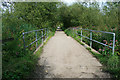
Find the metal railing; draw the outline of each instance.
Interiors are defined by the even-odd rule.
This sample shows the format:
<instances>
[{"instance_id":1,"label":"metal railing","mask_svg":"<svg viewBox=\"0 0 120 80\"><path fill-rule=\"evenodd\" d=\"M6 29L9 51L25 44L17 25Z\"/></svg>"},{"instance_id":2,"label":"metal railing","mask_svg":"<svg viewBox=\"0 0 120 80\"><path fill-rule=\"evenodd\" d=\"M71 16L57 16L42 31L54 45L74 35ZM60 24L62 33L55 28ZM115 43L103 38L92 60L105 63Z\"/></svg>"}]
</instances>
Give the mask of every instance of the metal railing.
<instances>
[{"instance_id":1,"label":"metal railing","mask_svg":"<svg viewBox=\"0 0 120 80\"><path fill-rule=\"evenodd\" d=\"M22 33L23 37L23 39L24 49L25 49L31 45L36 42L36 50L38 46L38 40L42 39L42 44L44 41L43 37L44 38L45 36L45 40L48 36L49 32L47 28L42 29L36 30L25 32ZM25 39L25 34L28 34L33 32L35 32L35 41L34 41L27 45L24 43L26 42ZM42 31L40 38L38 38L37 33L38 31ZM42 32L45 31L44 33Z\"/></svg>"},{"instance_id":2,"label":"metal railing","mask_svg":"<svg viewBox=\"0 0 120 80\"><path fill-rule=\"evenodd\" d=\"M82 37L83 37L90 40L90 46L92 49L92 41L93 41L102 45L107 46L110 48L112 48L112 53L114 56L115 44L115 33L111 32L100 31L87 29L77 28L81 30L81 34L79 34L76 32L77 35L81 36L81 43L82 41ZM113 46L110 46L106 44L100 42L96 40L92 39L92 33L94 32L99 32L108 34L112 34L113 36ZM84 31L82 30L90 31L90 37L88 37L84 36L82 32Z\"/></svg>"}]
</instances>

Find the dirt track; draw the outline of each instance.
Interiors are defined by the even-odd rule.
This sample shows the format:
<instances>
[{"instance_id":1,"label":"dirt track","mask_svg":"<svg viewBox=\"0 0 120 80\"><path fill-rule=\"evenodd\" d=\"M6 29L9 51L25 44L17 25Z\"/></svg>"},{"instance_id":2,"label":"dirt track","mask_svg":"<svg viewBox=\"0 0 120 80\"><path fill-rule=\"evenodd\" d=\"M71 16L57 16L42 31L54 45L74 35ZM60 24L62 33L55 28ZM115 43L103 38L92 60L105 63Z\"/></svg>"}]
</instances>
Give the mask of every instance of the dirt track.
<instances>
[{"instance_id":1,"label":"dirt track","mask_svg":"<svg viewBox=\"0 0 120 80\"><path fill-rule=\"evenodd\" d=\"M45 71L47 74L46 73L45 78L109 78L109 74L102 72L101 68L102 66L98 61L98 60L91 55L85 48L72 38L68 36L66 36L66 34L62 31L57 31L55 35L55 36L52 37L47 43L44 47L44 49L42 55L40 56L39 65L44 65L45 69Z\"/></svg>"}]
</instances>

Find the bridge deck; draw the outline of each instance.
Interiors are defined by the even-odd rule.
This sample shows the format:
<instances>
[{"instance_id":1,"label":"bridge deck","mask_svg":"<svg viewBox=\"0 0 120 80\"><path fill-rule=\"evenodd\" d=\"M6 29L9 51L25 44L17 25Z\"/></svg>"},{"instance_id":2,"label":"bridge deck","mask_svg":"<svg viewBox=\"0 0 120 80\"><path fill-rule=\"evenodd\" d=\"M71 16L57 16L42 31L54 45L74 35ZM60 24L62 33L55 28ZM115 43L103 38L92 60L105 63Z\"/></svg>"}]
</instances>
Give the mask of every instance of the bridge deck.
<instances>
[{"instance_id":1,"label":"bridge deck","mask_svg":"<svg viewBox=\"0 0 120 80\"><path fill-rule=\"evenodd\" d=\"M102 72L101 68L102 66L97 59L92 56L92 54L76 41L72 38L68 36L66 36L66 34L62 31L57 31L54 36L50 39L44 47L43 50L44 48L42 55L40 56L39 65L45 65L45 70L48 74L44 76L47 78L108 78L110 77L109 74ZM40 74L36 75L39 76L39 75Z\"/></svg>"}]
</instances>

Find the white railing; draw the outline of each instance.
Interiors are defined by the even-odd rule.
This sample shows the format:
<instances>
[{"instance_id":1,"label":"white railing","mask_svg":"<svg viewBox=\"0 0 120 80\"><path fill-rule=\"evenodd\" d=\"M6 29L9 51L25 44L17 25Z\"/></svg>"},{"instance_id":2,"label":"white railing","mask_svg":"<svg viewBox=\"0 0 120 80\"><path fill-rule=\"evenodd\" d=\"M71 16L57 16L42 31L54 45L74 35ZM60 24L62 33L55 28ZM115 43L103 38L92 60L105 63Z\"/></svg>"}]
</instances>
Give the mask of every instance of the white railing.
<instances>
[{"instance_id":1,"label":"white railing","mask_svg":"<svg viewBox=\"0 0 120 80\"><path fill-rule=\"evenodd\" d=\"M81 34L75 33L80 36L81 36L81 43L82 41L82 37L83 37L90 40L90 46L92 49L92 41L93 41L102 45L107 46L110 48L112 48L112 53L114 56L115 44L115 33L111 32L100 31L87 29L77 28L81 30ZM92 36L93 32L99 32L113 35L113 46L110 46L100 42L96 40L92 39ZM90 31L90 37L87 37L83 35L83 30Z\"/></svg>"},{"instance_id":2,"label":"white railing","mask_svg":"<svg viewBox=\"0 0 120 80\"><path fill-rule=\"evenodd\" d=\"M22 33L23 37L23 39L24 49L25 49L31 45L36 42L36 50L38 46L38 45L37 41L38 43L38 40L42 39L42 44L44 40L43 38L45 37L45 40L48 36L49 32L47 28L43 28L45 29L34 30L26 32L24 32ZM25 44L26 40L25 42L25 34L28 34L33 32L35 32L35 37L36 37L35 41L32 42L28 45ZM40 38L38 38L37 33L38 31L42 31ZM45 31L45 33L42 32Z\"/></svg>"}]
</instances>

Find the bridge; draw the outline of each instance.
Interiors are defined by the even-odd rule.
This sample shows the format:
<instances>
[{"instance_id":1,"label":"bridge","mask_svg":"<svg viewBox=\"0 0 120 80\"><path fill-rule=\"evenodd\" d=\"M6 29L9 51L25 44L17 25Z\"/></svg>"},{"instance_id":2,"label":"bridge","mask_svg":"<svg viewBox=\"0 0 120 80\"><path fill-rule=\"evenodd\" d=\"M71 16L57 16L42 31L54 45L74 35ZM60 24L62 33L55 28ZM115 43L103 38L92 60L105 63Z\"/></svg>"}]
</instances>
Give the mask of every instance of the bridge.
<instances>
[{"instance_id":1,"label":"bridge","mask_svg":"<svg viewBox=\"0 0 120 80\"><path fill-rule=\"evenodd\" d=\"M44 66L44 70L42 71L41 72L41 68L36 68L36 71L34 73L34 77L43 77L44 76L46 78L109 78L110 76L110 74L103 72L101 68L104 66L94 57L93 56L85 47L80 44L75 40L71 37L66 35L63 31L56 31L55 35L49 40L45 46L44 45L43 51L39 58L38 65L41 66L39 67ZM42 76L42 75L44 71L45 74Z\"/></svg>"}]
</instances>

